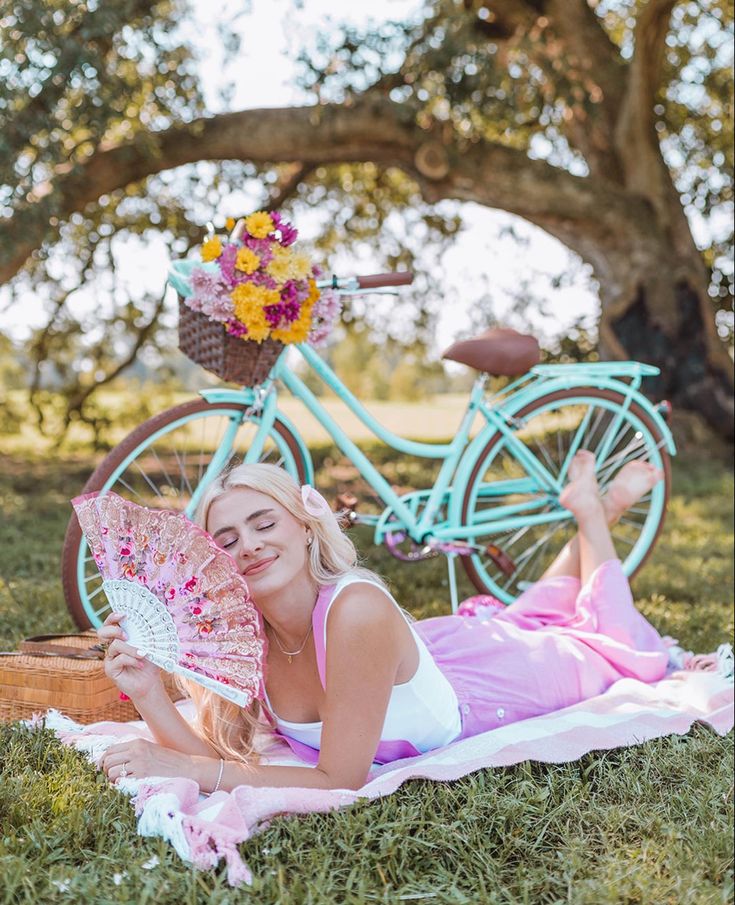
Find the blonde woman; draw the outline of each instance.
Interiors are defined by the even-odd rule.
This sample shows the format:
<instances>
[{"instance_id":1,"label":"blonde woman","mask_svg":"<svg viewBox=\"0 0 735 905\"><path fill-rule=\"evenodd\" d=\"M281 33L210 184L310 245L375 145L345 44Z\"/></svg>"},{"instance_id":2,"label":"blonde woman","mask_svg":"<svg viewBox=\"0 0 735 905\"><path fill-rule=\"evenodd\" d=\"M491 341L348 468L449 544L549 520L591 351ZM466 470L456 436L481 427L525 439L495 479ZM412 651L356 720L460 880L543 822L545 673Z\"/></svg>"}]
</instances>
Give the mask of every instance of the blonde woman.
<instances>
[{"instance_id":1,"label":"blonde woman","mask_svg":"<svg viewBox=\"0 0 735 905\"><path fill-rule=\"evenodd\" d=\"M356 550L322 497L310 487L300 488L285 471L270 465L240 465L221 476L203 497L197 520L235 560L264 619L268 645L264 698L246 711L195 685L189 687L198 712L195 724L189 724L170 701L156 668L125 643L118 615L110 615L98 634L108 645L105 671L134 702L157 742L127 741L109 748L102 763L108 777L185 776L196 780L203 791L230 790L240 785L359 789L372 766L421 753L508 723L558 709L601 693L622 676L654 681L666 674L667 648L655 629L637 612L610 537L609 527L662 477L659 471L641 461L627 464L601 500L592 455L582 450L575 458L561 501L575 516L580 531L537 584L489 622L457 614L412 623L377 576L357 566ZM255 749L256 733L273 726L305 763L304 767L261 764Z\"/></svg>"}]
</instances>

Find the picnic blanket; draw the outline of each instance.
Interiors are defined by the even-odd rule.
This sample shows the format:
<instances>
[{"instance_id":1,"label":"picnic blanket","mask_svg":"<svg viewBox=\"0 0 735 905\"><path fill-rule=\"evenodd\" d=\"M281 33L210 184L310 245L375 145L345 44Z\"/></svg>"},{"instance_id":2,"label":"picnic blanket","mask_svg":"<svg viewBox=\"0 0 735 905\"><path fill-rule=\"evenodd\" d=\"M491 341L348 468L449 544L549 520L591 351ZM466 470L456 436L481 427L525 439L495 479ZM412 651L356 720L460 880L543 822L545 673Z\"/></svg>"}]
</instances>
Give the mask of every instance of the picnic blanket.
<instances>
[{"instance_id":1,"label":"picnic blanket","mask_svg":"<svg viewBox=\"0 0 735 905\"><path fill-rule=\"evenodd\" d=\"M144 836L159 836L170 842L183 860L202 869L214 868L222 859L226 862L228 883L233 886L251 882L251 873L238 852L238 845L266 827L275 815L323 812L347 806L362 798L370 799L391 794L405 781L417 777L449 782L479 769L506 766L529 760L548 763L570 762L589 752L634 745L663 736L686 733L696 721L706 724L723 736L734 726L732 648L724 644L720 649L724 668L716 672L673 671L659 682L648 684L632 679L620 679L603 694L558 711L504 726L416 757L408 758L373 768L365 785L357 791L292 788L254 788L245 786L204 796L193 779L179 778L122 779L116 785L132 797L138 818L137 831ZM138 737L153 739L144 723L100 723L82 726L52 710L40 722L55 730L60 739L82 751L96 764L110 745L123 739ZM264 763L302 765L283 743L274 742L264 752ZM180 703L184 715L191 715L191 702Z\"/></svg>"}]
</instances>

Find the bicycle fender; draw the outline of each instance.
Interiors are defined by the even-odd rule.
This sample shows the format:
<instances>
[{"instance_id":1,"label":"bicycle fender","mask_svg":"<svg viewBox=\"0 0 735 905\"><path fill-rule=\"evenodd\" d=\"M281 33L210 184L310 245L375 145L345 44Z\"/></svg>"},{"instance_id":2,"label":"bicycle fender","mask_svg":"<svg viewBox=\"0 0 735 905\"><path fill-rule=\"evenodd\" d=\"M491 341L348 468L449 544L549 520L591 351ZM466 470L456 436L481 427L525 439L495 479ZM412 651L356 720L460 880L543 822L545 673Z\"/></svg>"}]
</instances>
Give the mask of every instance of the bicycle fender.
<instances>
[{"instance_id":1,"label":"bicycle fender","mask_svg":"<svg viewBox=\"0 0 735 905\"><path fill-rule=\"evenodd\" d=\"M256 399L256 395L253 388L245 387L240 389L224 388L217 388L200 390L199 395L205 399L210 404L225 403L252 405Z\"/></svg>"},{"instance_id":2,"label":"bicycle fender","mask_svg":"<svg viewBox=\"0 0 735 905\"><path fill-rule=\"evenodd\" d=\"M239 404L248 406L253 404L256 400L256 393L252 388L246 387L238 389L217 387L212 389L199 390L199 394L210 404ZM307 483L314 485L314 471L312 459L308 448L300 433L292 421L281 412L277 410L274 420L279 422L284 428L290 432L297 444L306 468Z\"/></svg>"},{"instance_id":3,"label":"bicycle fender","mask_svg":"<svg viewBox=\"0 0 735 905\"><path fill-rule=\"evenodd\" d=\"M582 377L575 378L573 374L566 374L523 388L498 407L504 413L512 415L529 403L559 390L580 389L608 389L631 398L650 418L659 430L666 444L666 448L670 455L676 455L676 447L671 431L657 408L649 399L637 390L631 390L630 385L613 377L598 377L593 385Z\"/></svg>"}]
</instances>

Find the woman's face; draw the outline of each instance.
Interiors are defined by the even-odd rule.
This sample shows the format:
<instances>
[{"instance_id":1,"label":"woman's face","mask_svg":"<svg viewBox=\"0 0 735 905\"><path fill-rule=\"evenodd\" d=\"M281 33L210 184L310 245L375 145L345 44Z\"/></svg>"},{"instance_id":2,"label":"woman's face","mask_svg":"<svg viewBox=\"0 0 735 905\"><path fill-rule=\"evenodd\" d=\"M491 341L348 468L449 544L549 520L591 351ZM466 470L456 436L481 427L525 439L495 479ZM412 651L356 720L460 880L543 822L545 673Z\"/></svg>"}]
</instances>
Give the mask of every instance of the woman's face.
<instances>
[{"instance_id":1,"label":"woman's face","mask_svg":"<svg viewBox=\"0 0 735 905\"><path fill-rule=\"evenodd\" d=\"M259 596L268 596L285 588L297 578L308 577L308 551L307 547L308 529L270 496L248 488L234 488L216 499L209 510L206 528L218 545L234 558L256 601Z\"/></svg>"}]
</instances>

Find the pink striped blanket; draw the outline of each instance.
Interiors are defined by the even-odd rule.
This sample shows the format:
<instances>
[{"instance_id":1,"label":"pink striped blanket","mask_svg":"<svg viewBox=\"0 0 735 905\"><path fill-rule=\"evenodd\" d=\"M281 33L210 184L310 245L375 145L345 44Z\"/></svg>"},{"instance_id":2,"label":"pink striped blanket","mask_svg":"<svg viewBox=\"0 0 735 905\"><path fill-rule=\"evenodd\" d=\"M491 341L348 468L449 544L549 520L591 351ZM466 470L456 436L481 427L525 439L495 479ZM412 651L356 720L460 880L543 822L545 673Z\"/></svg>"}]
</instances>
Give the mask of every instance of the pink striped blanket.
<instances>
[{"instance_id":1,"label":"pink striped blanket","mask_svg":"<svg viewBox=\"0 0 735 905\"><path fill-rule=\"evenodd\" d=\"M266 826L274 815L322 812L347 806L362 798L374 798L392 793L406 780L418 777L450 782L478 769L511 765L527 760L554 763L570 762L591 751L634 745L670 734L685 734L696 721L707 724L723 736L733 727L733 680L717 673L678 671L651 685L631 679L619 680L602 695L556 712L508 725L419 756L375 767L364 786L357 791L242 787L204 797L194 781L183 778L124 779L117 786L132 797L138 817L138 832L144 836L159 836L169 841L183 860L205 870L226 861L228 882L234 886L252 881L250 871L239 855L238 845ZM43 720L63 741L85 752L96 763L109 745L126 737L151 737L144 723L99 723L84 727L51 710ZM264 752L266 762L301 765L281 743ZM188 702L180 705L187 714Z\"/></svg>"}]
</instances>

